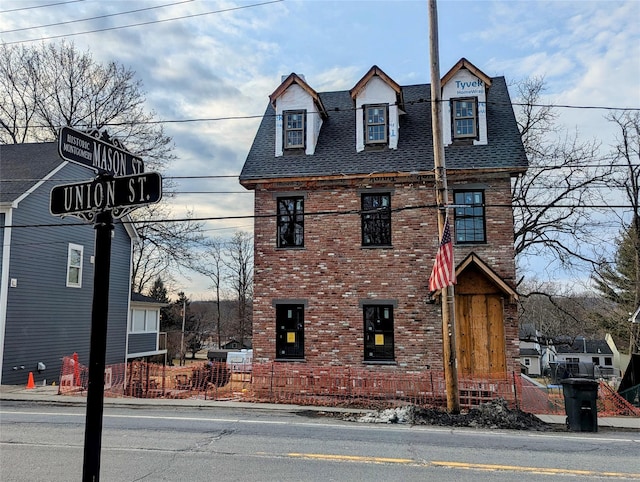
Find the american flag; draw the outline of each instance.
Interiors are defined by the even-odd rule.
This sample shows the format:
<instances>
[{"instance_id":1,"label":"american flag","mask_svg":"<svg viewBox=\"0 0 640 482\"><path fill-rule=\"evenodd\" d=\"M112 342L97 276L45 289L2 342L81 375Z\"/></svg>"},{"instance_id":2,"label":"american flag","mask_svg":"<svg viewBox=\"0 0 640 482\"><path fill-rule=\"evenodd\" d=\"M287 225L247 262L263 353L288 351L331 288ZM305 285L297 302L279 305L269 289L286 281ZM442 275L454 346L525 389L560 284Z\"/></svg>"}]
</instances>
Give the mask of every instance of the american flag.
<instances>
[{"instance_id":1,"label":"american flag","mask_svg":"<svg viewBox=\"0 0 640 482\"><path fill-rule=\"evenodd\" d=\"M436 256L435 263L429 281L429 290L433 292L456 283L456 279L453 256L453 248L449 225L448 217L446 217L441 241Z\"/></svg>"}]
</instances>

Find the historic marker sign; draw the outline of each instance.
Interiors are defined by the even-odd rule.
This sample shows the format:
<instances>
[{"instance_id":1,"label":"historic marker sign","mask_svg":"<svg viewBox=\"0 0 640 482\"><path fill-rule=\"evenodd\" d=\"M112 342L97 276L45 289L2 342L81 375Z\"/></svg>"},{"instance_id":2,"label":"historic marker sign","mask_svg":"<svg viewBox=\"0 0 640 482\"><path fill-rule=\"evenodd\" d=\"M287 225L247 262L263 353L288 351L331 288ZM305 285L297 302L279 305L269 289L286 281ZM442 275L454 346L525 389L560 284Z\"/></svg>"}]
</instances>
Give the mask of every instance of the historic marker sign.
<instances>
[{"instance_id":1,"label":"historic marker sign","mask_svg":"<svg viewBox=\"0 0 640 482\"><path fill-rule=\"evenodd\" d=\"M79 131L69 127L62 127L60 131L58 148L60 156L65 160L90 167L100 172L118 176L140 174L144 172L143 160L119 146L115 145L115 140L111 143L87 133Z\"/></svg>"},{"instance_id":2,"label":"historic marker sign","mask_svg":"<svg viewBox=\"0 0 640 482\"><path fill-rule=\"evenodd\" d=\"M106 176L100 176L93 180L78 183L56 186L51 190L50 207L51 214L61 216L93 212L108 211L120 208L133 208L157 202L162 198L162 180L160 174L153 172L136 175L116 177Z\"/></svg>"}]
</instances>

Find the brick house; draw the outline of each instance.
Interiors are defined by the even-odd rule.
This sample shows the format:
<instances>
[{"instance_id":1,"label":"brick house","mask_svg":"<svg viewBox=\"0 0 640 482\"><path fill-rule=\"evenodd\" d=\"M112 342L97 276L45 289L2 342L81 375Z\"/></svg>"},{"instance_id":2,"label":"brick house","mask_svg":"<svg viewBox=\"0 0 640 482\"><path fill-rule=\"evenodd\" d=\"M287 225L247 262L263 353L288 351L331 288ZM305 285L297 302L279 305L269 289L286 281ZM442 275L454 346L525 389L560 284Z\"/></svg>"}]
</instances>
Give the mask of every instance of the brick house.
<instances>
[{"instance_id":1,"label":"brick house","mask_svg":"<svg viewBox=\"0 0 640 482\"><path fill-rule=\"evenodd\" d=\"M437 225L429 84L400 86L376 65L350 91L316 92L303 76L291 73L272 94L240 176L240 183L255 194L253 333L254 363L312 367L348 367L378 374L413 373L443 369L441 308L429 294L428 281L439 243ZM463 58L442 78L443 126L450 203L457 205L450 212L458 282L455 292L459 374L465 376L519 373L519 351L510 180L527 170L526 159L504 77L489 77Z\"/></svg>"}]
</instances>

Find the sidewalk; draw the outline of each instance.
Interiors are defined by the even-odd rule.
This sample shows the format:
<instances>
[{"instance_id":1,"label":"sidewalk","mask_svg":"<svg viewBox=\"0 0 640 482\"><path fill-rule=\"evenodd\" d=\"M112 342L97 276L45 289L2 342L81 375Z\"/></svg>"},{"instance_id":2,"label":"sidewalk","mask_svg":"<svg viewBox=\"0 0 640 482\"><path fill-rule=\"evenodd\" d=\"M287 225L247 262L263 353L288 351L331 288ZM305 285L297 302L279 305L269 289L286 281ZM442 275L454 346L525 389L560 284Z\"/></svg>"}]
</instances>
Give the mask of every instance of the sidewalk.
<instances>
[{"instance_id":1,"label":"sidewalk","mask_svg":"<svg viewBox=\"0 0 640 482\"><path fill-rule=\"evenodd\" d=\"M221 401L198 399L181 399L135 398L131 397L121 398L105 397L104 406L119 407L178 407L201 408L226 407L277 411L300 412L313 410L327 412L371 412L371 410L356 409L335 407L318 407L283 404L242 402L234 401ZM58 386L37 386L32 389L27 389L21 386L0 385L0 402L8 401L37 402L59 405L86 405L86 396L58 395ZM598 417L598 427L606 428L635 429L640 432L640 417ZM546 423L564 425L567 418L563 415L551 415L541 414L536 416Z\"/></svg>"}]
</instances>

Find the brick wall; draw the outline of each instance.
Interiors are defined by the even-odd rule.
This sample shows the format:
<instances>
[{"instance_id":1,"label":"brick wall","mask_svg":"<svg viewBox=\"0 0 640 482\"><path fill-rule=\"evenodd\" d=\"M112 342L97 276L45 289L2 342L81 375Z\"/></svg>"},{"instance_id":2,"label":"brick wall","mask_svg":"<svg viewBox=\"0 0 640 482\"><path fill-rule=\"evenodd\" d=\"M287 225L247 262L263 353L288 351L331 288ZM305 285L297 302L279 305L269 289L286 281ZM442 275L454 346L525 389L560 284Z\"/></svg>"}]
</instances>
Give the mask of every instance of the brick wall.
<instances>
[{"instance_id":1,"label":"brick wall","mask_svg":"<svg viewBox=\"0 0 640 482\"><path fill-rule=\"evenodd\" d=\"M279 189L257 190L255 197L255 257L253 323L253 339L254 359L256 363L273 361L275 357L275 310L272 300L301 299L306 300L305 317L305 363L324 366L363 366L363 318L360 300L393 300L398 303L394 311L394 338L396 366L374 365L370 369L410 372L442 368L442 338L440 304L425 304L428 294L428 281L438 244L438 238L435 208L435 196L432 182L383 184L372 186L391 190L391 209L406 208L392 213L392 248L361 248L360 191L356 185L321 187L299 186L300 192L305 192L305 236L303 249L276 249L276 191L289 193L299 188L293 184ZM514 278L512 214L510 209L488 207L486 212L489 244L455 249L458 263L472 250L487 262L498 274L509 282ZM486 204L509 204L509 179L493 180L486 192ZM515 316L506 329L508 338L513 337L517 349L517 320ZM507 363L516 367L518 352L509 353ZM347 214L312 214L326 211L336 211Z\"/></svg>"}]
</instances>

